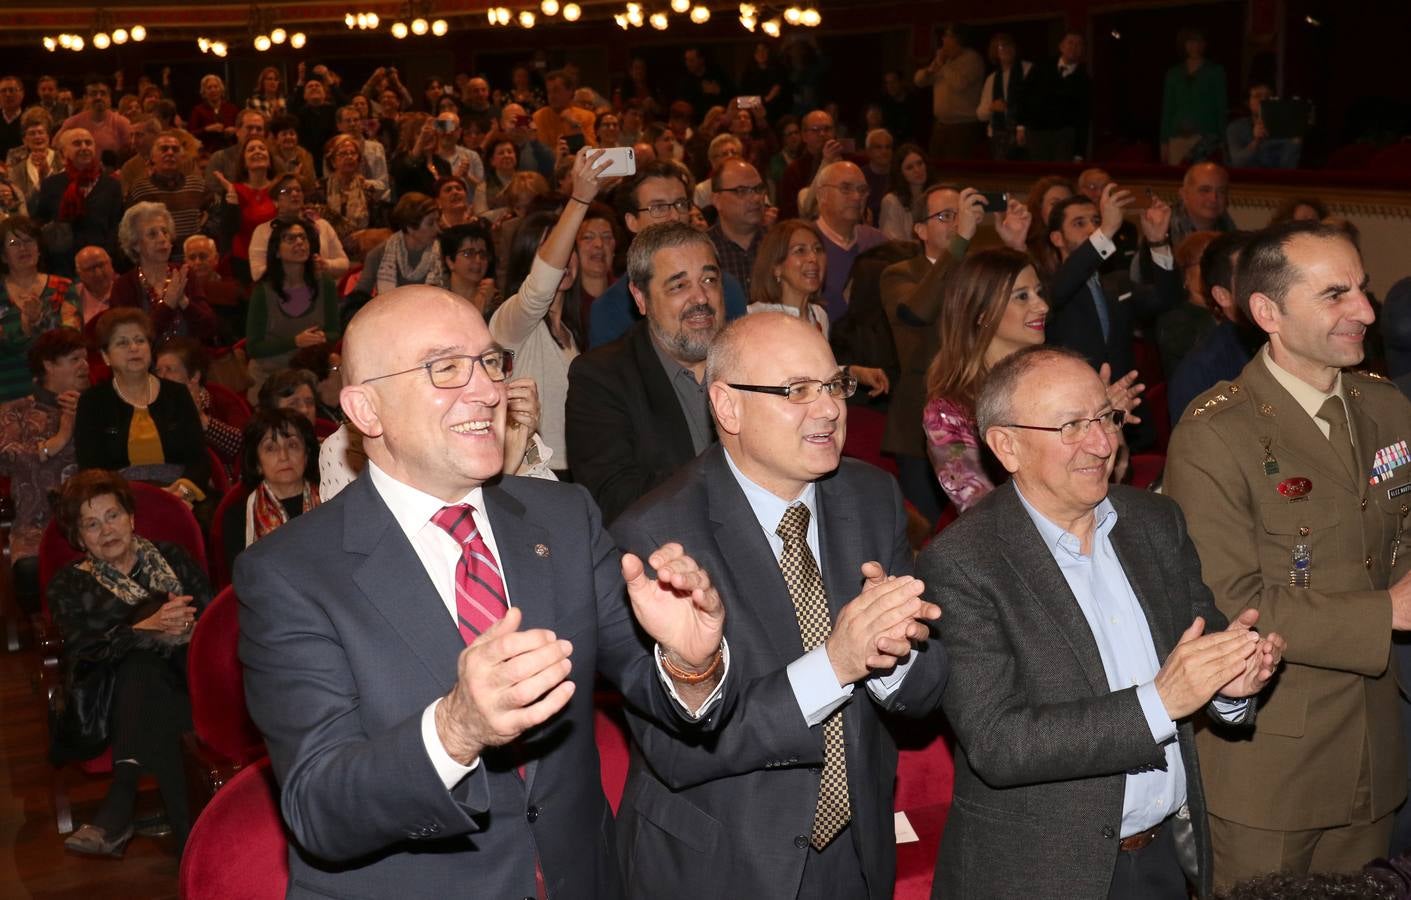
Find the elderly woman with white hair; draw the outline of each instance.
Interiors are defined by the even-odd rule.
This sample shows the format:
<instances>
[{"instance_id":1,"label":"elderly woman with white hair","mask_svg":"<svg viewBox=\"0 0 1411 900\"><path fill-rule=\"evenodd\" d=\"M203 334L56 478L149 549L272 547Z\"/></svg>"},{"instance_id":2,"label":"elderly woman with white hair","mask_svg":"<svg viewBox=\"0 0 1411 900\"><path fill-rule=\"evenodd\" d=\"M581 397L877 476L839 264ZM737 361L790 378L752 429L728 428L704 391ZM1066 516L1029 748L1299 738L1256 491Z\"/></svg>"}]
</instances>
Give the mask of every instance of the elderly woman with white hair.
<instances>
[{"instance_id":1,"label":"elderly woman with white hair","mask_svg":"<svg viewBox=\"0 0 1411 900\"><path fill-rule=\"evenodd\" d=\"M195 105L188 118L187 130L199 138L207 151L213 153L234 143L236 119L239 110L227 97L226 86L220 77L214 74L206 74L200 81L201 101Z\"/></svg>"},{"instance_id":2,"label":"elderly woman with white hair","mask_svg":"<svg viewBox=\"0 0 1411 900\"><path fill-rule=\"evenodd\" d=\"M219 342L219 320L205 298L198 280L189 279L189 268L171 262L175 229L171 214L162 203L141 202L129 207L118 226L118 242L122 250L135 264L133 268L115 280L110 299L111 308L130 307L141 309L151 318L158 345L171 337L191 337L211 346Z\"/></svg>"}]
</instances>

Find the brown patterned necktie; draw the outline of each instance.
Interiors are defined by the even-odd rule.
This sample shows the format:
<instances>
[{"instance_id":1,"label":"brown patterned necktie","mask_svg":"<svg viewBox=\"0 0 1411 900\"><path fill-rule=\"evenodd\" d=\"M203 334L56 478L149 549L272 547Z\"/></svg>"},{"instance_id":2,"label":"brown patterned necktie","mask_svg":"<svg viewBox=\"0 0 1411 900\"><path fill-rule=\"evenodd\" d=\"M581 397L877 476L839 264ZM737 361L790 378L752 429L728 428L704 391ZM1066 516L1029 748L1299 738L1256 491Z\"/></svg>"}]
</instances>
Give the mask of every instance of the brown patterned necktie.
<instances>
[{"instance_id":1,"label":"brown patterned necktie","mask_svg":"<svg viewBox=\"0 0 1411 900\"><path fill-rule=\"evenodd\" d=\"M822 644L830 634L832 625L826 595L819 568L806 540L810 516L808 508L802 504L793 504L786 510L775 531L783 541L780 566L794 606L805 653ZM850 821L851 812L846 767L846 756L843 730L842 707L831 713L823 724L825 758L810 843L816 850L823 850Z\"/></svg>"}]
</instances>

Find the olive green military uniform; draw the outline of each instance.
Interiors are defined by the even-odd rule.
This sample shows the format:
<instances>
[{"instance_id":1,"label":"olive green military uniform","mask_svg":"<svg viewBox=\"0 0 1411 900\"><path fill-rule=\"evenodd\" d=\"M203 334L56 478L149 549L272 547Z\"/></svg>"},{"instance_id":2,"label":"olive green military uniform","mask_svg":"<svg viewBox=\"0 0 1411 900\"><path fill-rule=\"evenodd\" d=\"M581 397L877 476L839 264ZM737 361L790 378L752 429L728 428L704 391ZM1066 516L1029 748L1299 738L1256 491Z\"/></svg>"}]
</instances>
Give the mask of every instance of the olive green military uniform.
<instances>
[{"instance_id":1,"label":"olive green military uniform","mask_svg":"<svg viewBox=\"0 0 1411 900\"><path fill-rule=\"evenodd\" d=\"M1266 350L1256 355L1234 382L1223 382L1194 400L1174 430L1167 459L1165 489L1182 507L1202 563L1203 576L1221 610L1232 618L1247 606L1259 609L1259 631L1280 633L1287 641L1283 667L1261 697L1253 733L1203 728L1198 743L1213 837L1216 888L1263 871L1355 870L1385 851L1393 814L1407 794L1406 758L1399 709L1388 587L1411 565L1411 457L1411 404L1391 383L1375 376L1344 372L1340 382L1353 444L1351 460L1337 449L1316 420L1270 370Z\"/></svg>"}]
</instances>

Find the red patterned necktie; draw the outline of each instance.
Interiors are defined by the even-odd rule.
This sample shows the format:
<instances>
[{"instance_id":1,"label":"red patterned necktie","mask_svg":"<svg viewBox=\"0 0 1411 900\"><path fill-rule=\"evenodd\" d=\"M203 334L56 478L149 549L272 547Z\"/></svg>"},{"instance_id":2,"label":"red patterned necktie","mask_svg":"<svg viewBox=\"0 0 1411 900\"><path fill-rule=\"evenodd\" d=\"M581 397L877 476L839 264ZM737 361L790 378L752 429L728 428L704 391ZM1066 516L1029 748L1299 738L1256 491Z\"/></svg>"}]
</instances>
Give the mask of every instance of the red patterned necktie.
<instances>
[{"instance_id":1,"label":"red patterned necktie","mask_svg":"<svg viewBox=\"0 0 1411 900\"><path fill-rule=\"evenodd\" d=\"M452 536L464 548L456 569L456 606L457 624L465 641L468 645L507 613L503 578L498 563L475 525L474 508L466 503L442 508L431 520Z\"/></svg>"}]
</instances>

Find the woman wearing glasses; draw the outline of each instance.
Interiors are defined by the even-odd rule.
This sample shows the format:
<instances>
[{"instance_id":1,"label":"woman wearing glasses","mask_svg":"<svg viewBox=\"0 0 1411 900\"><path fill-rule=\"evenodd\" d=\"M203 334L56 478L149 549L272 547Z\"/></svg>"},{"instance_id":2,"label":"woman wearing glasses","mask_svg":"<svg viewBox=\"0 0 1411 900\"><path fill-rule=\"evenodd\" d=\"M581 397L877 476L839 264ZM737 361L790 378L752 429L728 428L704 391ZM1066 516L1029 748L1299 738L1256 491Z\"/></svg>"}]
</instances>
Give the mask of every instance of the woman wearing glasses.
<instances>
[{"instance_id":1,"label":"woman wearing glasses","mask_svg":"<svg viewBox=\"0 0 1411 900\"><path fill-rule=\"evenodd\" d=\"M68 279L41 271L40 229L32 220L22 215L0 221L0 403L31 394L34 388L27 356L31 344L41 333L62 326L82 328Z\"/></svg>"},{"instance_id":2,"label":"woman wearing glasses","mask_svg":"<svg viewBox=\"0 0 1411 900\"><path fill-rule=\"evenodd\" d=\"M600 189L599 173L610 164L599 151L582 148L575 157L572 173L572 194L556 222L551 214L535 213L526 218L516 232L509 262L509 283L514 292L495 312L488 323L493 339L514 352L517 372L536 381L542 402L540 434L550 451L549 464L557 473L566 473L565 411L569 366L584 345L577 301L571 298L579 266L575 249L579 230L591 203Z\"/></svg>"},{"instance_id":3,"label":"woman wearing glasses","mask_svg":"<svg viewBox=\"0 0 1411 900\"><path fill-rule=\"evenodd\" d=\"M829 334L829 317L821 293L827 269L827 259L821 234L815 225L802 219L790 219L777 223L768 230L761 241L751 279L749 313L782 312L810 322L827 338ZM869 389L869 395L874 397L889 390L888 378L882 369L862 366L849 366L850 374Z\"/></svg>"},{"instance_id":4,"label":"woman wearing glasses","mask_svg":"<svg viewBox=\"0 0 1411 900\"><path fill-rule=\"evenodd\" d=\"M438 237L439 249L448 277L446 287L453 293L470 300L487 319L493 309L497 294L494 276L496 261L493 237L488 227L479 220L442 230Z\"/></svg>"},{"instance_id":5,"label":"woman wearing glasses","mask_svg":"<svg viewBox=\"0 0 1411 900\"><path fill-rule=\"evenodd\" d=\"M265 271L251 295L246 330L250 370L256 389L274 372L286 367L291 356L298 349L337 341L341 333L336 286L329 278L318 273L312 259L318 251L318 238L312 227L303 220L274 219L271 225Z\"/></svg>"}]
</instances>

